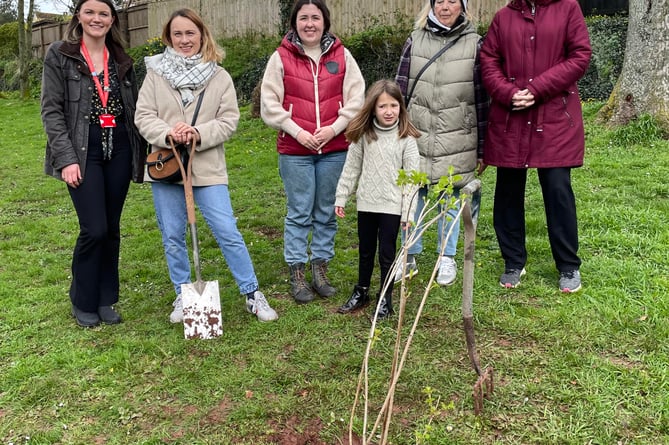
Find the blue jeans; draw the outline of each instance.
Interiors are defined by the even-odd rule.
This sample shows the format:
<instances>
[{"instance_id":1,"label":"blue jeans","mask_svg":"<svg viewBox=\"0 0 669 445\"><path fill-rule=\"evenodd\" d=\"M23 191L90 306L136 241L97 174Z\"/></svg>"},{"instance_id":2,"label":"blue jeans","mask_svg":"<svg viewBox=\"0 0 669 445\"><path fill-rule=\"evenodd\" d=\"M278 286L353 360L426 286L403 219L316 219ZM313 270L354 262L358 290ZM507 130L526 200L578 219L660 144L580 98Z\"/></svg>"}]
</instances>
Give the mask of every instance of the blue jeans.
<instances>
[{"instance_id":1,"label":"blue jeans","mask_svg":"<svg viewBox=\"0 0 669 445\"><path fill-rule=\"evenodd\" d=\"M212 185L214 186L193 187L194 200L215 238L241 293L246 294L257 289L258 284L251 259L244 241L236 225L236 219L233 213L227 185ZM153 199L171 281L177 294L181 294L181 284L191 283L191 266L186 243L187 213L183 186L179 184L157 183L152 183Z\"/></svg>"},{"instance_id":2,"label":"blue jeans","mask_svg":"<svg viewBox=\"0 0 669 445\"><path fill-rule=\"evenodd\" d=\"M282 178L287 199L287 213L284 226L284 257L287 264L307 263L309 259L308 250L308 238L311 231L311 243L310 247L312 259L330 261L334 256L334 239L337 229L337 223L334 211L335 193L337 185L346 157L346 151L319 155L300 156L279 155L279 171Z\"/></svg>"},{"instance_id":3,"label":"blue jeans","mask_svg":"<svg viewBox=\"0 0 669 445\"><path fill-rule=\"evenodd\" d=\"M455 256L458 240L460 228L460 219L455 220L460 208L460 201L457 200L452 208L448 209L445 214L440 217L437 222L437 246L436 250L439 255ZM417 221L419 216L423 210L428 190L428 187L421 187L419 191L417 199L418 199L414 221ZM409 249L408 253L412 255L420 254L423 250L422 239L421 235ZM480 193L476 193L472 198L472 211L473 215L477 215L480 205ZM447 241L443 254L441 250L443 242L449 231L453 225L453 233ZM460 188L454 188L453 196L458 199L460 194ZM402 230L402 243L404 243L406 233ZM440 214L443 206L437 205L437 210ZM413 230L424 230L418 227ZM429 216L423 220L430 220Z\"/></svg>"}]
</instances>

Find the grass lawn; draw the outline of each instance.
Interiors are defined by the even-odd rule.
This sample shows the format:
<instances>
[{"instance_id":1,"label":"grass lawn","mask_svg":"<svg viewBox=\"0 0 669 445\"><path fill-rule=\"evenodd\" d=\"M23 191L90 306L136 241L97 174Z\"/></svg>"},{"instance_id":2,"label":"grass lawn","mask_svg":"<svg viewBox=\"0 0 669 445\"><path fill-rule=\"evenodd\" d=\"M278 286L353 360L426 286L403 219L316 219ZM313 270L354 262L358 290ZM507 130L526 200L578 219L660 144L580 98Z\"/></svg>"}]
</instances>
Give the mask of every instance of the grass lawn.
<instances>
[{"instance_id":1,"label":"grass lawn","mask_svg":"<svg viewBox=\"0 0 669 445\"><path fill-rule=\"evenodd\" d=\"M216 340L184 341L182 326L167 321L174 295L168 276L148 184L132 185L122 219L121 298L118 306L125 320L121 325L81 330L71 318L68 294L71 254L79 226L64 184L43 175L44 136L37 102L0 98L0 302L0 444L347 444L348 421L370 325L369 310L353 316L336 315L335 310L348 296L357 278L357 242L354 202L341 222L330 276L339 291L336 297L297 307L288 295L288 269L282 255L285 200L278 172L273 132L243 109L239 129L227 146L232 202L263 290L281 317L277 322L262 325L247 313L216 243L202 220L198 220L204 280L219 280L224 317L224 335ZM478 230L474 298L475 327L481 364L495 368L496 390L479 417L474 415L471 391L476 378L466 354L460 309L462 274L453 286L432 290L396 393L390 444L669 444L669 229L669 142L649 135L647 121L614 132L593 123L600 104L586 104L587 149L585 166L572 172L579 214L583 291L572 295L558 293L556 272L548 244L543 206L535 171L529 176L527 202L528 273L519 289L505 290L496 282L503 268L492 225L492 195L496 171L488 168L483 177L483 201ZM380 324L378 338L370 358L370 406L377 411L385 396L394 341L394 322ZM418 259L420 274L409 284L415 298L408 300L408 317L415 313L421 291L436 258L434 230L425 237L426 250ZM354 431L361 433L362 417L355 418Z\"/></svg>"}]
</instances>

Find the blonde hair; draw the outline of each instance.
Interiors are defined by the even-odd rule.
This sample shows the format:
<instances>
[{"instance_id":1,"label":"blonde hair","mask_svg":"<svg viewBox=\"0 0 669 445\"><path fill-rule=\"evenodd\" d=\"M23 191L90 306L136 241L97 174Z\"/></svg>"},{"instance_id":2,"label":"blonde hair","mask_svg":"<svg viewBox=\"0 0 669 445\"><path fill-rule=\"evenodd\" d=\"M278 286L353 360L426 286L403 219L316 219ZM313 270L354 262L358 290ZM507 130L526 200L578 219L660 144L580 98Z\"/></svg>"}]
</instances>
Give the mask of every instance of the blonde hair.
<instances>
[{"instance_id":1,"label":"blonde hair","mask_svg":"<svg viewBox=\"0 0 669 445\"><path fill-rule=\"evenodd\" d=\"M374 122L376 102L384 92L399 102L400 108L398 119L398 136L400 139L409 136L417 138L420 137L420 133L411 122L407 112L399 85L394 80L386 79L380 79L370 86L366 95L365 101L361 109L350 122L345 133L346 138L351 142L358 142L364 135L369 140L375 140L378 138L374 128Z\"/></svg>"},{"instance_id":2,"label":"blonde hair","mask_svg":"<svg viewBox=\"0 0 669 445\"><path fill-rule=\"evenodd\" d=\"M196 25L201 34L201 45L200 52L205 63L211 61L219 63L224 59L225 55L224 51L217 44L210 31L199 14L193 10L188 8L183 8L173 12L163 28L162 37L162 42L167 46L173 47L171 39L171 22L177 17L182 17L188 19Z\"/></svg>"}]
</instances>

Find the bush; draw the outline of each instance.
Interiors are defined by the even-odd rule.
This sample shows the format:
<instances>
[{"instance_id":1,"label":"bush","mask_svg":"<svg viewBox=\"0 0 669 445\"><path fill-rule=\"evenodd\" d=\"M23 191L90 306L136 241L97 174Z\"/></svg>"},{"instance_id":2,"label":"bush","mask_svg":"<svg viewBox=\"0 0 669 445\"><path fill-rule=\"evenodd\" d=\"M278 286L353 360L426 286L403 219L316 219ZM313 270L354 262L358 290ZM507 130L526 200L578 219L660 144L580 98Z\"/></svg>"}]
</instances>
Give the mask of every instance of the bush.
<instances>
[{"instance_id":1,"label":"bush","mask_svg":"<svg viewBox=\"0 0 669 445\"><path fill-rule=\"evenodd\" d=\"M145 57L164 52L165 47L160 37L148 39L145 44L137 47L130 48L126 51L132 58L134 63L134 67L137 78L138 85L141 86L146 75L146 67L144 61Z\"/></svg>"},{"instance_id":2,"label":"bush","mask_svg":"<svg viewBox=\"0 0 669 445\"><path fill-rule=\"evenodd\" d=\"M586 19L593 51L590 65L586 74L579 82L579 88L582 99L587 100L607 100L620 74L622 68L624 57L628 20L627 16L617 15L615 16L591 16Z\"/></svg>"},{"instance_id":3,"label":"bush","mask_svg":"<svg viewBox=\"0 0 669 445\"><path fill-rule=\"evenodd\" d=\"M226 56L222 65L230 74L234 82L239 102L244 103L251 101L253 90L260 82L264 73L265 67L270 55L274 52L280 43L282 37L270 37L262 36L257 34L249 33L245 37L239 38L230 38L219 40L219 44L226 50Z\"/></svg>"},{"instance_id":4,"label":"bush","mask_svg":"<svg viewBox=\"0 0 669 445\"><path fill-rule=\"evenodd\" d=\"M3 60L18 57L19 53L18 42L18 22L10 22L0 26L0 60Z\"/></svg>"},{"instance_id":5,"label":"bush","mask_svg":"<svg viewBox=\"0 0 669 445\"><path fill-rule=\"evenodd\" d=\"M402 24L394 27L383 25L368 29L343 40L344 44L351 52L361 70L367 87L375 81L384 78L394 79L396 74L403 46L411 31L410 25Z\"/></svg>"},{"instance_id":6,"label":"bush","mask_svg":"<svg viewBox=\"0 0 669 445\"><path fill-rule=\"evenodd\" d=\"M14 91L20 89L18 57L8 59L0 59L0 91ZM42 71L43 67L43 60L34 58L30 60L28 69L29 73L29 89L31 97L36 98L40 96Z\"/></svg>"}]
</instances>

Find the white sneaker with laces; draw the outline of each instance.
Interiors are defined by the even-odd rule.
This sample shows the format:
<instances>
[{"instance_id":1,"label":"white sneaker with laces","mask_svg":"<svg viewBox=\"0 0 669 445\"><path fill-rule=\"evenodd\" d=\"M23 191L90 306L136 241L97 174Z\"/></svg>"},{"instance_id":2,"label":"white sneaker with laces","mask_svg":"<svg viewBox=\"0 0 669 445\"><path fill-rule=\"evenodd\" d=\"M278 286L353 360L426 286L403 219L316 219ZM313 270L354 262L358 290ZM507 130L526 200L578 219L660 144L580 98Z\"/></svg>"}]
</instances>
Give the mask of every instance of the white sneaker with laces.
<instances>
[{"instance_id":1,"label":"white sneaker with laces","mask_svg":"<svg viewBox=\"0 0 669 445\"><path fill-rule=\"evenodd\" d=\"M416 275L418 272L416 261L414 256L410 261L407 262L406 267L402 267L402 264L397 270L394 279L395 283L401 282L404 275L405 279L409 279Z\"/></svg>"},{"instance_id":2,"label":"white sneaker with laces","mask_svg":"<svg viewBox=\"0 0 669 445\"><path fill-rule=\"evenodd\" d=\"M258 290L253 293L253 298L246 298L246 308L249 313L256 315L259 321L264 322L273 321L278 319L278 315L275 310L271 308L263 293Z\"/></svg>"},{"instance_id":3,"label":"white sneaker with laces","mask_svg":"<svg viewBox=\"0 0 669 445\"><path fill-rule=\"evenodd\" d=\"M177 297L173 303L173 310L170 315L170 323L179 323L183 322L183 303L182 299L181 294L178 294Z\"/></svg>"},{"instance_id":4,"label":"white sneaker with laces","mask_svg":"<svg viewBox=\"0 0 669 445\"><path fill-rule=\"evenodd\" d=\"M436 280L439 285L445 286L453 284L456 278L457 274L457 265L453 257L449 256L441 256L439 268L438 273Z\"/></svg>"}]
</instances>

